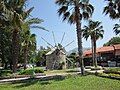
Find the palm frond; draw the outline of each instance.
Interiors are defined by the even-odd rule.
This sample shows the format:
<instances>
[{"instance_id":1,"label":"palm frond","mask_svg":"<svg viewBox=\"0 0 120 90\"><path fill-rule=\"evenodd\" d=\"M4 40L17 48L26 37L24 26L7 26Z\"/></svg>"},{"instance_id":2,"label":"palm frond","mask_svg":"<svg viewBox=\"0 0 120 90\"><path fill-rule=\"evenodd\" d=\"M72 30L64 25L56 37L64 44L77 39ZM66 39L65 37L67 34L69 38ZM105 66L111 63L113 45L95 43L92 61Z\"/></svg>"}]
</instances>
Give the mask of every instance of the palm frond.
<instances>
[{"instance_id":1,"label":"palm frond","mask_svg":"<svg viewBox=\"0 0 120 90\"><path fill-rule=\"evenodd\" d=\"M67 3L67 0L56 0L55 3L59 5L65 5L63 4Z\"/></svg>"},{"instance_id":2,"label":"palm frond","mask_svg":"<svg viewBox=\"0 0 120 90\"><path fill-rule=\"evenodd\" d=\"M36 34L31 34L30 38L31 37L32 38L36 37Z\"/></svg>"},{"instance_id":3,"label":"palm frond","mask_svg":"<svg viewBox=\"0 0 120 90\"><path fill-rule=\"evenodd\" d=\"M30 25L35 24L39 24L43 22L43 20L38 18L32 18L27 20L26 19L26 23Z\"/></svg>"},{"instance_id":4,"label":"palm frond","mask_svg":"<svg viewBox=\"0 0 120 90\"><path fill-rule=\"evenodd\" d=\"M120 18L120 14L119 16L120 12L119 14L120 10L120 3L119 5L120 1L120 0L105 0L109 2L108 3L104 8L103 13L105 13L105 15L110 15L108 16L112 19L115 19Z\"/></svg>"},{"instance_id":5,"label":"palm frond","mask_svg":"<svg viewBox=\"0 0 120 90\"><path fill-rule=\"evenodd\" d=\"M88 12L83 11L85 12L82 13L82 17L87 20L88 20L89 16L90 17Z\"/></svg>"},{"instance_id":6,"label":"palm frond","mask_svg":"<svg viewBox=\"0 0 120 90\"><path fill-rule=\"evenodd\" d=\"M91 10L91 13L95 12L94 11L94 6L93 6L90 4L88 4L88 6Z\"/></svg>"},{"instance_id":7,"label":"palm frond","mask_svg":"<svg viewBox=\"0 0 120 90\"><path fill-rule=\"evenodd\" d=\"M69 18L70 14L70 12L65 12L67 13L64 13L63 17L63 21L64 21Z\"/></svg>"},{"instance_id":8,"label":"palm frond","mask_svg":"<svg viewBox=\"0 0 120 90\"><path fill-rule=\"evenodd\" d=\"M104 6L103 14L104 12L106 16L109 12L109 7L107 6L105 8Z\"/></svg>"},{"instance_id":9,"label":"palm frond","mask_svg":"<svg viewBox=\"0 0 120 90\"><path fill-rule=\"evenodd\" d=\"M67 11L68 7L69 6L62 6L58 11L59 16Z\"/></svg>"},{"instance_id":10,"label":"palm frond","mask_svg":"<svg viewBox=\"0 0 120 90\"><path fill-rule=\"evenodd\" d=\"M40 26L37 26L33 25L35 26L30 26L30 28L34 28L41 29L46 31L50 31L46 29L45 28Z\"/></svg>"},{"instance_id":11,"label":"palm frond","mask_svg":"<svg viewBox=\"0 0 120 90\"><path fill-rule=\"evenodd\" d=\"M31 7L31 8L24 12L23 15L24 19L25 19L31 15L29 14L33 11L34 7Z\"/></svg>"},{"instance_id":12,"label":"palm frond","mask_svg":"<svg viewBox=\"0 0 120 90\"><path fill-rule=\"evenodd\" d=\"M55 4L56 3L58 5L59 5L58 13L60 17L62 14L63 21L67 20L69 22L67 23L73 24L77 22L78 18L77 19L78 15L80 20L84 19L88 20L87 19L91 17L93 12L94 12L94 8L91 4L87 3L90 1L88 0L83 0L85 1L81 0L56 0ZM75 9L77 7L79 11L80 9L79 15L76 14L79 14L74 12L76 12Z\"/></svg>"},{"instance_id":13,"label":"palm frond","mask_svg":"<svg viewBox=\"0 0 120 90\"><path fill-rule=\"evenodd\" d=\"M84 26L82 30L83 30L82 33L83 31L83 36L87 41L88 37L91 37L91 40L93 38L100 39L98 38L103 38L104 30L103 31L103 26L101 26L101 22L97 21L95 21L89 20L88 26Z\"/></svg>"},{"instance_id":14,"label":"palm frond","mask_svg":"<svg viewBox=\"0 0 120 90\"><path fill-rule=\"evenodd\" d=\"M113 29L116 35L120 34L120 25L119 24L115 24L114 28Z\"/></svg>"}]
</instances>

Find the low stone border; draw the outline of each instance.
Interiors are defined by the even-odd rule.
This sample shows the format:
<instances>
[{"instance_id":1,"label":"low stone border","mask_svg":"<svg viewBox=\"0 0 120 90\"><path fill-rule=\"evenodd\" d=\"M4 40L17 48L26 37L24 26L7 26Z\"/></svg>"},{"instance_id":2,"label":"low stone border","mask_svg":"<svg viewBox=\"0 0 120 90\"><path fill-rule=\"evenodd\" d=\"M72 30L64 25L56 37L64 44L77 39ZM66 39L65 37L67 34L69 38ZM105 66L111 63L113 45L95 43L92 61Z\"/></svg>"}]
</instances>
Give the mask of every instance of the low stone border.
<instances>
[{"instance_id":1,"label":"low stone border","mask_svg":"<svg viewBox=\"0 0 120 90\"><path fill-rule=\"evenodd\" d=\"M33 77L28 77L20 78L6 79L0 80L1 85L3 83L9 83L13 82L12 83L24 81L33 79L31 80L43 80L41 81L46 80L44 81L49 80L61 80L66 79L64 78L68 76L71 75L69 76L74 75L78 75L81 73L73 73L71 74L66 73L62 74L58 74L46 75L40 76L40 75Z\"/></svg>"},{"instance_id":2,"label":"low stone border","mask_svg":"<svg viewBox=\"0 0 120 90\"><path fill-rule=\"evenodd\" d=\"M108 73L119 74L120 76L120 72L114 71L105 70L104 73L110 74Z\"/></svg>"},{"instance_id":3,"label":"low stone border","mask_svg":"<svg viewBox=\"0 0 120 90\"><path fill-rule=\"evenodd\" d=\"M18 78L31 77L33 75L18 75L14 76L15 75L12 76L0 77L0 80L7 79L11 79ZM35 76L45 76L47 74L40 73L36 73Z\"/></svg>"},{"instance_id":4,"label":"low stone border","mask_svg":"<svg viewBox=\"0 0 120 90\"><path fill-rule=\"evenodd\" d=\"M114 76L106 76L101 74L105 72L106 71L101 72L95 71L86 71L86 73L93 75L99 76L100 77L113 79L120 80L120 77ZM118 73L117 72L117 74L118 74Z\"/></svg>"}]
</instances>

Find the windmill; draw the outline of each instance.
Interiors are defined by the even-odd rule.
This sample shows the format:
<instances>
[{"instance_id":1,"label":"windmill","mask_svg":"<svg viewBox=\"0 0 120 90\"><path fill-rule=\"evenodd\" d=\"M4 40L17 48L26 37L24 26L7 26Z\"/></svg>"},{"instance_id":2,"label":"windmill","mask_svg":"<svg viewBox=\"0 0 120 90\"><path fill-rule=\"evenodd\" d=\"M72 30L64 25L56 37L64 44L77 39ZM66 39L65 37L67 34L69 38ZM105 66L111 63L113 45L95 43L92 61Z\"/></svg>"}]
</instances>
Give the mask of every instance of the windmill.
<instances>
[{"instance_id":1,"label":"windmill","mask_svg":"<svg viewBox=\"0 0 120 90\"><path fill-rule=\"evenodd\" d=\"M51 47L50 50L46 55L46 66L47 70L52 70L65 69L67 65L66 62L66 52L65 47L66 47L73 43L74 41L71 42L64 46L62 46L62 43L64 39L65 33L64 33L60 42L61 43L56 43L56 41L55 37L54 32L52 32L53 38L55 45L50 44L50 43L43 38L42 39Z\"/></svg>"}]
</instances>

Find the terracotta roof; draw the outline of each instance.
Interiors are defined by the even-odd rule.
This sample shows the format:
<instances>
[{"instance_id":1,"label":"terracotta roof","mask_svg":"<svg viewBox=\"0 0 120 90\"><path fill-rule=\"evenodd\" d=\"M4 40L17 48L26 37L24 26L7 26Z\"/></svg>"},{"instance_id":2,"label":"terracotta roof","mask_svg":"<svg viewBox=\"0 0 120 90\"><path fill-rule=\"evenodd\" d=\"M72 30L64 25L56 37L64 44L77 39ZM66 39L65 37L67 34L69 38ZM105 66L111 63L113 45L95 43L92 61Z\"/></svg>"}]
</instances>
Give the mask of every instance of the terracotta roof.
<instances>
[{"instance_id":1,"label":"terracotta roof","mask_svg":"<svg viewBox=\"0 0 120 90\"><path fill-rule=\"evenodd\" d=\"M115 46L115 49L120 49L120 44L118 44L113 46Z\"/></svg>"},{"instance_id":2,"label":"terracotta roof","mask_svg":"<svg viewBox=\"0 0 120 90\"><path fill-rule=\"evenodd\" d=\"M107 46L101 47L96 49L96 53L100 53L105 52L114 51L114 46L116 50L117 48L117 50L120 49L120 44L118 44L116 45ZM83 56L87 56L92 54L92 50L86 50L85 52L84 50Z\"/></svg>"},{"instance_id":3,"label":"terracotta roof","mask_svg":"<svg viewBox=\"0 0 120 90\"><path fill-rule=\"evenodd\" d=\"M85 52L84 50L83 56L85 54L89 54L93 52L90 50L86 50Z\"/></svg>"},{"instance_id":4,"label":"terracotta roof","mask_svg":"<svg viewBox=\"0 0 120 90\"><path fill-rule=\"evenodd\" d=\"M104 46L106 47L101 47L96 49L96 53L103 52L114 51L114 50L113 46Z\"/></svg>"}]
</instances>

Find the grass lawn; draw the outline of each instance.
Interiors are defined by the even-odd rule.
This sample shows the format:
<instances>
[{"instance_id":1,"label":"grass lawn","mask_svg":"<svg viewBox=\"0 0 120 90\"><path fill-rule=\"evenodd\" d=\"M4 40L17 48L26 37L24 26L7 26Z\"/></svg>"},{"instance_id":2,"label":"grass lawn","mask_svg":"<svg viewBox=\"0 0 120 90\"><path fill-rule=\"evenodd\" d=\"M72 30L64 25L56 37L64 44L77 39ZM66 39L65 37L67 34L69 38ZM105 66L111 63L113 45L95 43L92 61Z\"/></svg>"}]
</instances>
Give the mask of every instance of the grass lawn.
<instances>
[{"instance_id":1,"label":"grass lawn","mask_svg":"<svg viewBox=\"0 0 120 90\"><path fill-rule=\"evenodd\" d=\"M81 77L81 76L70 77L66 79L62 80L53 80L47 81L31 80L23 82L19 82L19 83L17 82L13 84L9 83L5 84L0 84L0 90L120 90L120 81L118 80L109 79L105 78L97 77L98 76L87 75L89 76L85 76Z\"/></svg>"}]
</instances>

